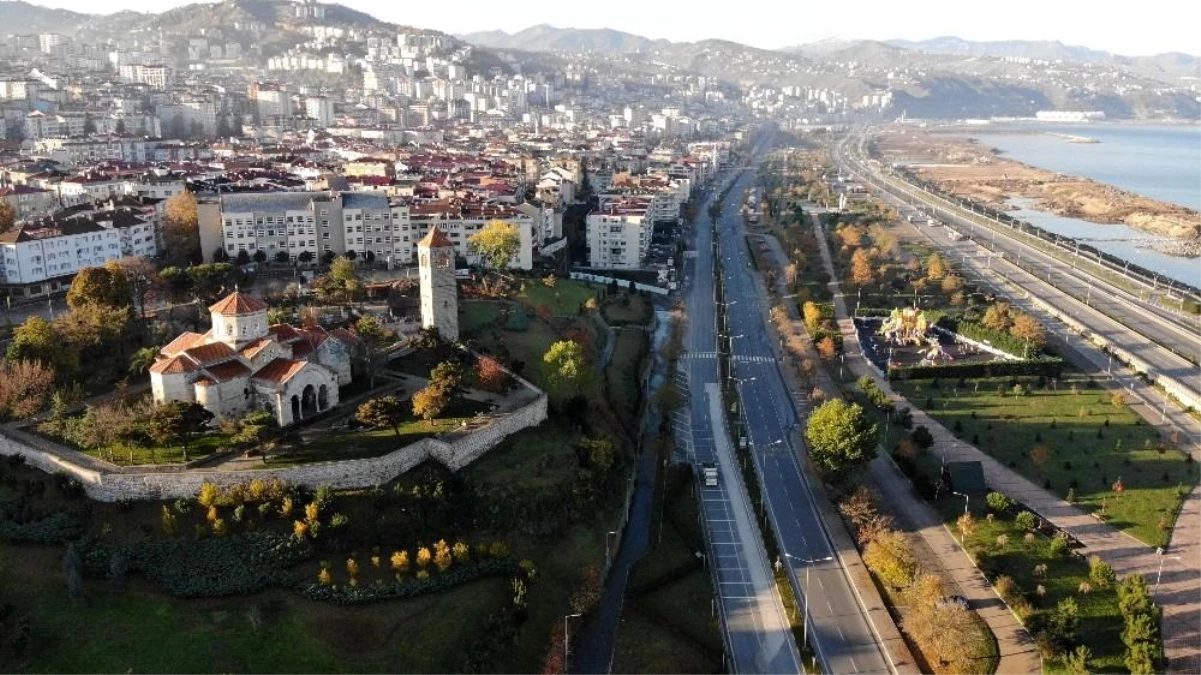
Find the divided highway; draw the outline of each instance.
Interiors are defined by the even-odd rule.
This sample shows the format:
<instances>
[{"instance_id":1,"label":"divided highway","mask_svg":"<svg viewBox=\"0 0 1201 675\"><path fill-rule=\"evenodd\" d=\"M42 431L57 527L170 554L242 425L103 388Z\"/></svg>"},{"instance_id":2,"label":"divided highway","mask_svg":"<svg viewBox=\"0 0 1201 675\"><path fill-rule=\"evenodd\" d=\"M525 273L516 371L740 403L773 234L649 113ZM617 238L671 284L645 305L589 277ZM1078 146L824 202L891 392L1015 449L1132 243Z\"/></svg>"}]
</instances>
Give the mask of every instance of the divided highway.
<instances>
[{"instance_id":1,"label":"divided highway","mask_svg":"<svg viewBox=\"0 0 1201 675\"><path fill-rule=\"evenodd\" d=\"M835 147L835 159L896 205L922 204L927 210L936 210L939 217L969 238L958 242L946 239L943 247L964 255L975 255L977 241L997 254L988 266L1012 279L1032 295L1085 326L1093 333L1120 346L1147 364L1150 375L1162 374L1176 381L1196 398L1201 396L1201 370L1195 364L1201 352L1201 336L1194 330L1184 327L1174 318L1163 314L1163 308L1149 305L1133 295L1104 282L998 230L983 225L962 209L953 209L941 200L899 180L876 174L847 148L856 141L849 137ZM935 229L934 237L949 237L946 227Z\"/></svg>"},{"instance_id":2,"label":"divided highway","mask_svg":"<svg viewBox=\"0 0 1201 675\"><path fill-rule=\"evenodd\" d=\"M677 439L697 463L711 462L719 467L718 486L701 490L701 513L708 543L707 563L714 581L714 591L722 624L728 670L733 673L798 673L803 671L795 640L773 579L760 534L726 428L719 379L715 301L713 239L710 227L703 216L695 230L695 251L689 252L685 262L687 331L680 373L682 389L688 392L688 406L675 414ZM705 214L714 197L710 196L698 212Z\"/></svg>"}]
</instances>

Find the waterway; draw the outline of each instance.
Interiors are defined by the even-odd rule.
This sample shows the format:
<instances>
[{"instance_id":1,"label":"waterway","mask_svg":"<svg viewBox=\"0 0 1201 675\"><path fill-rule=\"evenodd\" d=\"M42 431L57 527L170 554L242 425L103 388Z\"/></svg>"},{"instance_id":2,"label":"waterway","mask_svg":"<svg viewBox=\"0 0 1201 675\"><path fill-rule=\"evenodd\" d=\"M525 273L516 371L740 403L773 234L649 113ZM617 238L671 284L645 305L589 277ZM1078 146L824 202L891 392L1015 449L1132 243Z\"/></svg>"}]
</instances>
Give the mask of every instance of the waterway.
<instances>
[{"instance_id":1,"label":"waterway","mask_svg":"<svg viewBox=\"0 0 1201 675\"><path fill-rule=\"evenodd\" d=\"M1159 200L1201 211L1201 126L1150 126L1100 123L1073 125L1040 124L999 126L996 132L972 132L972 136L1023 163L1065 174L1085 177ZM1010 200L1017 208L1011 215L1063 236L1077 238L1101 250L1169 277L1196 286L1201 286L1201 263L1194 259L1170 255L1138 246L1155 235L1121 224L1098 224L1031 208L1033 200ZM1070 143L1063 136L1093 138L1098 143Z\"/></svg>"},{"instance_id":2,"label":"waterway","mask_svg":"<svg viewBox=\"0 0 1201 675\"><path fill-rule=\"evenodd\" d=\"M1019 208L1007 211L1009 215L1060 235L1077 239L1107 253L1114 255L1175 280L1184 282L1195 287L1201 287L1201 260L1171 255L1147 248L1139 248L1133 240L1146 239L1152 235L1123 224L1102 225L1078 219L1064 217L1045 211L1032 209L1034 199L1014 199L1010 202Z\"/></svg>"}]
</instances>

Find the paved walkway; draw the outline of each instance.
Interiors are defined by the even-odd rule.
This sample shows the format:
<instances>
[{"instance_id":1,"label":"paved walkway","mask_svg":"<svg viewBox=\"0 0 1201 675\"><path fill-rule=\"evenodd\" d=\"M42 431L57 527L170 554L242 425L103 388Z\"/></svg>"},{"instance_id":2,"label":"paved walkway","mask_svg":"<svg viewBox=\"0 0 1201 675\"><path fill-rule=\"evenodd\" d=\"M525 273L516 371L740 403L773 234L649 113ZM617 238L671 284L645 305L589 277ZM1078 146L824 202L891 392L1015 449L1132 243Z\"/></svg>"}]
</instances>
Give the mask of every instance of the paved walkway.
<instances>
[{"instance_id":1,"label":"paved walkway","mask_svg":"<svg viewBox=\"0 0 1201 675\"><path fill-rule=\"evenodd\" d=\"M845 300L834 281L830 287L835 290L834 305L850 366L859 375L868 375L899 405L911 408L914 426L925 425L934 436L935 445L948 461L981 461L987 485L1021 502L1080 541L1085 547L1078 552L1087 557L1097 555L1110 564L1119 575L1140 573L1152 584L1154 598L1163 608L1162 626L1169 672L1201 673L1201 578L1196 535L1182 537L1168 557L1161 558L1154 549L1077 509L1010 469L979 449L958 439L941 424L894 392L887 381L872 369L858 351L856 331L847 311ZM815 214L813 218L826 269L833 275L832 263L820 223ZM1181 516L1181 521L1194 523L1200 506L1195 490ZM1163 563L1162 582L1156 586L1156 574Z\"/></svg>"},{"instance_id":2,"label":"paved walkway","mask_svg":"<svg viewBox=\"0 0 1201 675\"><path fill-rule=\"evenodd\" d=\"M953 580L970 605L985 622L996 638L1001 656L996 672L1005 675L1042 672L1042 665L1031 636L997 595L982 573L975 567L932 508L914 494L908 480L887 457L881 456L869 463L869 471L884 503L884 510L897 518L898 524L912 536L919 537L932 553L946 576ZM800 337L809 358L815 362L819 361L794 303L786 303L790 330ZM813 384L831 394L839 389L824 368L818 368ZM786 262L787 256L775 236L766 236L767 241L778 261ZM786 283L779 274L777 295L787 295ZM849 365L853 371L856 365L866 368L865 362L852 358ZM791 377L796 378L795 369L783 368ZM800 391L799 382L792 387Z\"/></svg>"}]
</instances>

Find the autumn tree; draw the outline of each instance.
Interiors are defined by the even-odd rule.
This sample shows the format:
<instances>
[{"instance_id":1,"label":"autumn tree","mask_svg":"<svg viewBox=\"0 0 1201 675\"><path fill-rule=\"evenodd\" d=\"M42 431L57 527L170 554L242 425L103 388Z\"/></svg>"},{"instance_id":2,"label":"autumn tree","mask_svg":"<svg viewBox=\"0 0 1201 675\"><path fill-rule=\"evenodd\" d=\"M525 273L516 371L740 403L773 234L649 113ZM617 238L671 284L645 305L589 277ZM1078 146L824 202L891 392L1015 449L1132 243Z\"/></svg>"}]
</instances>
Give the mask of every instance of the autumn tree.
<instances>
[{"instance_id":1,"label":"autumn tree","mask_svg":"<svg viewBox=\"0 0 1201 675\"><path fill-rule=\"evenodd\" d=\"M14 227L16 220L16 212L14 206L4 199L0 199L0 234L6 233Z\"/></svg>"},{"instance_id":2,"label":"autumn tree","mask_svg":"<svg viewBox=\"0 0 1201 675\"><path fill-rule=\"evenodd\" d=\"M1013 326L1013 319L1011 307L1008 303L1002 302L997 302L989 307L981 319L981 323L984 327L999 331L1007 332Z\"/></svg>"},{"instance_id":3,"label":"autumn tree","mask_svg":"<svg viewBox=\"0 0 1201 675\"><path fill-rule=\"evenodd\" d=\"M479 255L485 266L496 272L507 268L521 247L520 233L515 225L501 220L491 220L481 230L467 239L470 245Z\"/></svg>"},{"instance_id":4,"label":"autumn tree","mask_svg":"<svg viewBox=\"0 0 1201 675\"><path fill-rule=\"evenodd\" d=\"M44 408L54 390L54 371L39 361L20 360L16 361L0 360L0 421L19 420L29 418Z\"/></svg>"},{"instance_id":5,"label":"autumn tree","mask_svg":"<svg viewBox=\"0 0 1201 675\"><path fill-rule=\"evenodd\" d=\"M822 320L822 313L817 304L811 301L805 301L802 306L803 319L806 326L810 331L816 331L820 325Z\"/></svg>"},{"instance_id":6,"label":"autumn tree","mask_svg":"<svg viewBox=\"0 0 1201 675\"><path fill-rule=\"evenodd\" d=\"M413 414L429 422L441 416L449 406L451 402L450 393L445 389L432 383L414 393L412 397L412 406Z\"/></svg>"},{"instance_id":7,"label":"autumn tree","mask_svg":"<svg viewBox=\"0 0 1201 675\"><path fill-rule=\"evenodd\" d=\"M864 563L884 582L897 589L906 587L912 582L917 566L917 561L904 535L895 531L887 531L879 534L865 546L863 557Z\"/></svg>"},{"instance_id":8,"label":"autumn tree","mask_svg":"<svg viewBox=\"0 0 1201 675\"><path fill-rule=\"evenodd\" d=\"M162 281L159 277L157 269L153 261L144 256L128 256L106 263L106 268L119 269L125 278L136 317L143 318L148 308L148 301L156 289L162 285Z\"/></svg>"},{"instance_id":9,"label":"autumn tree","mask_svg":"<svg viewBox=\"0 0 1201 675\"><path fill-rule=\"evenodd\" d=\"M543 356L542 370L543 384L552 395L562 400L580 393L591 382L593 375L591 366L588 362L582 346L577 342L570 340L562 340L553 343Z\"/></svg>"},{"instance_id":10,"label":"autumn tree","mask_svg":"<svg viewBox=\"0 0 1201 675\"><path fill-rule=\"evenodd\" d=\"M827 335L816 342L815 346L821 359L828 361L832 360L838 356L838 346L833 337Z\"/></svg>"},{"instance_id":11,"label":"autumn tree","mask_svg":"<svg viewBox=\"0 0 1201 675\"><path fill-rule=\"evenodd\" d=\"M77 309L87 304L97 304L109 307L128 307L133 303L129 284L122 269L114 265L106 267L87 267L80 271L75 277L66 296L67 305L73 309Z\"/></svg>"},{"instance_id":12,"label":"autumn tree","mask_svg":"<svg viewBox=\"0 0 1201 675\"><path fill-rule=\"evenodd\" d=\"M200 247L198 211L197 201L192 193L185 190L167 201L162 230L163 249L167 261L172 265L184 266L201 263L202 259Z\"/></svg>"},{"instance_id":13,"label":"autumn tree","mask_svg":"<svg viewBox=\"0 0 1201 675\"><path fill-rule=\"evenodd\" d=\"M478 388L488 392L499 393L505 391L510 384L511 378L509 374L495 357L484 355L477 360L475 368L475 381Z\"/></svg>"},{"instance_id":14,"label":"autumn tree","mask_svg":"<svg viewBox=\"0 0 1201 675\"><path fill-rule=\"evenodd\" d=\"M405 413L401 402L396 396L382 396L365 401L357 408L355 416L358 421L370 427L377 428L390 428L400 437L400 424L404 421Z\"/></svg>"},{"instance_id":15,"label":"autumn tree","mask_svg":"<svg viewBox=\"0 0 1201 675\"><path fill-rule=\"evenodd\" d=\"M451 398L461 395L463 388L464 375L463 370L457 361L447 360L437 364L430 372L429 385L444 390L447 396Z\"/></svg>"},{"instance_id":16,"label":"autumn tree","mask_svg":"<svg viewBox=\"0 0 1201 675\"><path fill-rule=\"evenodd\" d=\"M1030 315L1023 313L1019 313L1014 317L1010 330L1011 334L1016 338L1028 341L1030 350L1040 350L1046 343L1046 331L1040 322Z\"/></svg>"},{"instance_id":17,"label":"autumn tree","mask_svg":"<svg viewBox=\"0 0 1201 675\"><path fill-rule=\"evenodd\" d=\"M941 582L936 575L922 575L908 591L909 607L903 621L903 629L920 647L929 660L937 661L937 672L972 672L971 668L979 652L983 638L968 608L958 603L945 601Z\"/></svg>"},{"instance_id":18,"label":"autumn tree","mask_svg":"<svg viewBox=\"0 0 1201 675\"><path fill-rule=\"evenodd\" d=\"M925 261L926 273L926 277L933 281L938 281L944 279L948 273L948 268L943 258L937 253L931 253Z\"/></svg>"},{"instance_id":19,"label":"autumn tree","mask_svg":"<svg viewBox=\"0 0 1201 675\"><path fill-rule=\"evenodd\" d=\"M188 462L188 447L192 436L203 431L213 418L213 414L198 403L183 401L171 401L155 408L151 417L146 426L146 431L155 442L165 445L181 444L183 452L183 461Z\"/></svg>"},{"instance_id":20,"label":"autumn tree","mask_svg":"<svg viewBox=\"0 0 1201 675\"><path fill-rule=\"evenodd\" d=\"M861 287L870 285L876 282L877 276L872 257L866 249L859 248L852 254L851 261L851 281L856 285Z\"/></svg>"},{"instance_id":21,"label":"autumn tree","mask_svg":"<svg viewBox=\"0 0 1201 675\"><path fill-rule=\"evenodd\" d=\"M810 457L822 470L835 478L839 478L876 457L877 435L877 426L869 420L860 406L840 399L833 399L825 402L810 415L806 430L806 437L810 444Z\"/></svg>"}]
</instances>

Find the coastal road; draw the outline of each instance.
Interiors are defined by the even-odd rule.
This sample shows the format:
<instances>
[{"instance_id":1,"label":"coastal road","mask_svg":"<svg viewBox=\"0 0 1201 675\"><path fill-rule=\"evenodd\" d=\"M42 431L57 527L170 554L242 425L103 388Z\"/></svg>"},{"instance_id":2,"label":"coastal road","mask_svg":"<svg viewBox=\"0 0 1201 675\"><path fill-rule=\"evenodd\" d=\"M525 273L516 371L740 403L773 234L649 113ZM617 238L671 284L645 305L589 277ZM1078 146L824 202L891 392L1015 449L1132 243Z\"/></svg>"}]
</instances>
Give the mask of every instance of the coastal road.
<instances>
[{"instance_id":1,"label":"coastal road","mask_svg":"<svg viewBox=\"0 0 1201 675\"><path fill-rule=\"evenodd\" d=\"M932 228L931 236L944 238L940 245L958 259L985 257L985 266L1011 279L1031 296L1051 306L1062 315L1076 320L1093 333L1123 348L1148 365L1149 375L1161 374L1172 378L1195 397L1201 397L1201 369L1193 363L1201 352L1201 335L1160 314L1162 308L1152 308L1135 297L1024 243L985 227L957 211L939 210L939 216L968 238L958 241L951 241L946 227ZM834 152L837 159L895 205L907 205L917 201L929 207L934 199L918 190L902 190L893 182L873 173L842 146Z\"/></svg>"},{"instance_id":2,"label":"coastal road","mask_svg":"<svg viewBox=\"0 0 1201 675\"><path fill-rule=\"evenodd\" d=\"M723 629L727 666L731 673L798 673L803 671L797 647L765 553L763 542L724 422L717 355L713 238L707 215L697 217L693 250L685 255L685 303L688 318L685 351L680 370L682 390L689 392L687 408L676 413L677 439L696 463L712 462L719 467L718 487L701 489L701 512L708 545L707 563L714 581L714 590ZM719 189L699 209L697 214L706 214ZM746 178L740 178L737 185L745 186ZM730 194L741 194L737 188Z\"/></svg>"},{"instance_id":3,"label":"coastal road","mask_svg":"<svg viewBox=\"0 0 1201 675\"><path fill-rule=\"evenodd\" d=\"M731 348L735 382L740 394L752 461L759 477L778 545L783 554L779 563L787 568L798 597L804 597L811 620L809 639L825 671L840 674L893 672L855 589L828 538L791 443L809 410L795 410L768 337L769 333L744 238L740 211L742 191L752 182L750 172L740 179L720 214L719 243L727 302L728 327L723 326L722 348Z\"/></svg>"}]
</instances>

